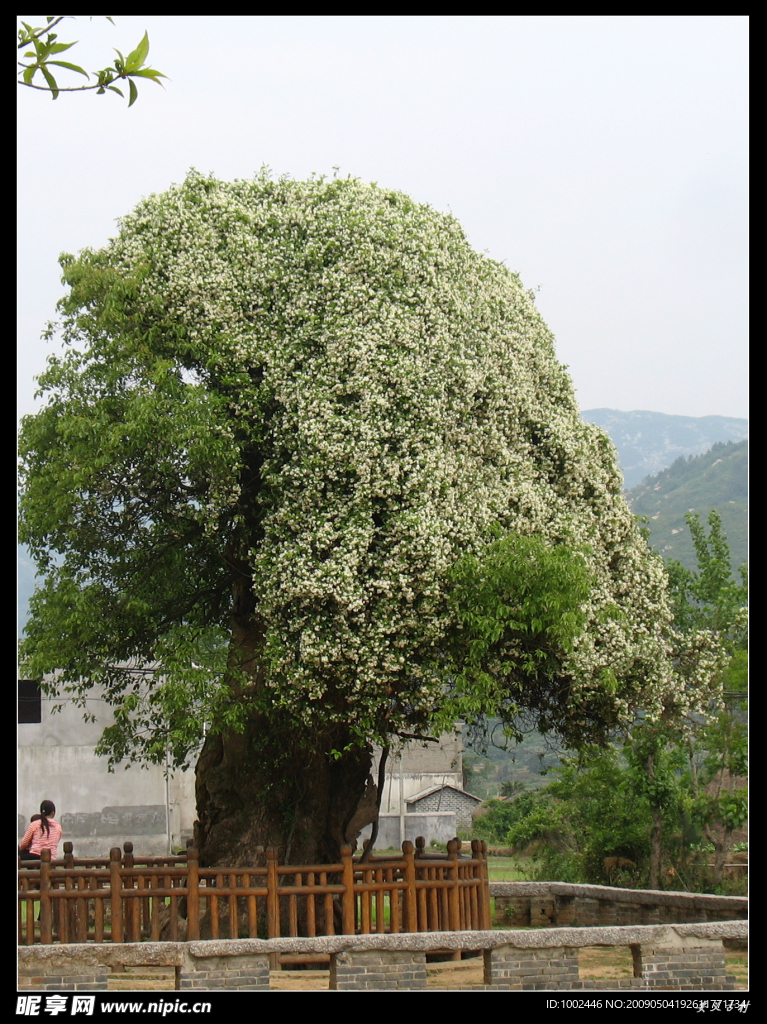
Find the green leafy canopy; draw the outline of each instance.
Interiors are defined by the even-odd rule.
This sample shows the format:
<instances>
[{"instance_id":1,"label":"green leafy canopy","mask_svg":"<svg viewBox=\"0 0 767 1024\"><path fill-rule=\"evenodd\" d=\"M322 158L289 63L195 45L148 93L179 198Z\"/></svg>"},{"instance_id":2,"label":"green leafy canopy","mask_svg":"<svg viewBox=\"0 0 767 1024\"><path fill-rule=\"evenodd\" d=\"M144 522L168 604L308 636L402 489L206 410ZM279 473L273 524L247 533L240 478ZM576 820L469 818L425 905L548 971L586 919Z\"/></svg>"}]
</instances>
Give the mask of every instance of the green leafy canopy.
<instances>
[{"instance_id":1,"label":"green leafy canopy","mask_svg":"<svg viewBox=\"0 0 767 1024\"><path fill-rule=\"evenodd\" d=\"M428 731L497 710L513 731L524 718L575 743L598 739L641 707L657 717L669 703L683 712L708 698L711 658L706 643L691 644L683 676L676 670L664 566L648 549L623 499L613 447L601 431L581 421L571 382L554 355L553 339L516 274L473 251L456 221L395 192L350 179L219 181L192 172L182 184L142 202L103 249L61 258L68 293L60 305L65 354L51 360L39 383L45 406L22 424L21 536L44 572L21 653L31 678L53 677L60 692L83 698L95 684L122 713L103 744L114 757L158 757L169 746L177 763L192 755L202 728L238 727L255 709L281 729L311 736L334 722L351 725L359 742Z\"/></svg>"}]
</instances>

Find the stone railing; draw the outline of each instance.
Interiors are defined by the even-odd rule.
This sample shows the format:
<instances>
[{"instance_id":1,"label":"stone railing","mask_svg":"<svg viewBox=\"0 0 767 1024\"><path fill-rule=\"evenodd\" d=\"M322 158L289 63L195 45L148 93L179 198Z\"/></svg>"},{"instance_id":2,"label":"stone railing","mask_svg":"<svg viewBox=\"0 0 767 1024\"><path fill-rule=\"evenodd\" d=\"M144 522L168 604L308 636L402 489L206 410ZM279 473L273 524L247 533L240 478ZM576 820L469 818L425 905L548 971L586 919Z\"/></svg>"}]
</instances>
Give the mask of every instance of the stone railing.
<instances>
[{"instance_id":1,"label":"stone railing","mask_svg":"<svg viewBox=\"0 0 767 1024\"><path fill-rule=\"evenodd\" d=\"M624 889L604 886L553 882L490 882L490 894L494 901L494 922L514 928L561 927L585 927L745 920L748 916L748 899L744 897L729 897L695 893Z\"/></svg>"},{"instance_id":2,"label":"stone railing","mask_svg":"<svg viewBox=\"0 0 767 1024\"><path fill-rule=\"evenodd\" d=\"M285 954L308 959L330 957L330 988L340 990L426 989L426 958L430 954L467 951L484 956L484 984L473 988L492 990L664 990L727 991L735 988L735 978L727 976L723 940L746 940L748 922L732 921L693 924L534 929L510 931L323 936L315 938L249 939L113 944L77 944L19 947L19 989L40 991L107 990L110 972L138 966L174 967L177 990L268 990L270 983L270 962ZM633 956L634 976L626 979L597 981L579 977L579 949L597 945L630 947Z\"/></svg>"}]
</instances>

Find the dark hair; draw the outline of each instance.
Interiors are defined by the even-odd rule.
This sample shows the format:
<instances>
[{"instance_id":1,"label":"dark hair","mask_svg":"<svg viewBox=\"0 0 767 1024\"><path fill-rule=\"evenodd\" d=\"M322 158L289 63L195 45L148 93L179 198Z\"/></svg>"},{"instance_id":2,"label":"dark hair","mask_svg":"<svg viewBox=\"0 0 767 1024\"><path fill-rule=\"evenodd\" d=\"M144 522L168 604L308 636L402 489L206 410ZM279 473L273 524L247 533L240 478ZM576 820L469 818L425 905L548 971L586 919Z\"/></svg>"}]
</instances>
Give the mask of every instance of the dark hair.
<instances>
[{"instance_id":1,"label":"dark hair","mask_svg":"<svg viewBox=\"0 0 767 1024\"><path fill-rule=\"evenodd\" d=\"M40 806L40 813L41 829L46 835L50 835L50 826L48 821L48 817L52 817L55 813L55 806L50 800L44 800Z\"/></svg>"}]
</instances>

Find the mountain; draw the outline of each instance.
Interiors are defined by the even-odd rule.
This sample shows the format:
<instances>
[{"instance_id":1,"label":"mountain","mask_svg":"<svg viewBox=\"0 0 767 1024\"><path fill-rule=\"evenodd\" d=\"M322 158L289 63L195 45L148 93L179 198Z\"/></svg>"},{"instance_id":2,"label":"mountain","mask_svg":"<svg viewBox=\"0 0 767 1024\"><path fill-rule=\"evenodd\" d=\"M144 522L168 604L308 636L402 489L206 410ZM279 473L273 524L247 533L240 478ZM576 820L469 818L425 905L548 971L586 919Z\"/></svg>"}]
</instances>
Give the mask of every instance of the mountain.
<instances>
[{"instance_id":1,"label":"mountain","mask_svg":"<svg viewBox=\"0 0 767 1024\"><path fill-rule=\"evenodd\" d=\"M691 535L684 516L691 511L699 514L701 522L705 522L711 510L715 508L721 516L724 530L729 542L733 567L737 568L748 559L748 440L714 444L706 453L697 456L679 457L671 466L628 491L626 497L633 514L647 518L651 545L667 559L676 559L689 569L698 569Z\"/></svg>"},{"instance_id":2,"label":"mountain","mask_svg":"<svg viewBox=\"0 0 767 1024\"><path fill-rule=\"evenodd\" d=\"M626 489L633 488L649 475L657 473L675 461L680 456L701 455L718 442L741 441L748 437L748 420L718 416L695 417L679 416L643 411L624 412L611 409L593 409L581 412L583 420L603 428L616 446Z\"/></svg>"}]
</instances>

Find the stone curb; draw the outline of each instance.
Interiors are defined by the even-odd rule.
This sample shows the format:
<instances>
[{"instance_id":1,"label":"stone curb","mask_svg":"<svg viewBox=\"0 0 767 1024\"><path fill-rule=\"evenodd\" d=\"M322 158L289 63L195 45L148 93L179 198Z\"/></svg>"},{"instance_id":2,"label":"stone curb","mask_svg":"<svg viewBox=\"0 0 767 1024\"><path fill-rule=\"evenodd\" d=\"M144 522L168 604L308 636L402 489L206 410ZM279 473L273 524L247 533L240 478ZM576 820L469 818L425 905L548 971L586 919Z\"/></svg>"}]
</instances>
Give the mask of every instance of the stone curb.
<instances>
[{"instance_id":1,"label":"stone curb","mask_svg":"<svg viewBox=\"0 0 767 1024\"><path fill-rule=\"evenodd\" d=\"M502 896L508 898L515 896L546 897L557 896L579 896L583 899L607 900L616 903L636 903L641 905L703 907L718 910L749 909L749 896L716 896L706 893L669 892L655 889L614 889L610 886L594 886L565 882L490 882L491 896Z\"/></svg>"},{"instance_id":2,"label":"stone curb","mask_svg":"<svg viewBox=\"0 0 767 1024\"><path fill-rule=\"evenodd\" d=\"M351 951L376 950L424 952L466 950L489 950L507 946L523 949L545 949L564 946L623 945L646 944L665 947L683 945L686 938L700 939L702 945L725 938L747 938L748 921L731 921L672 925L635 925L606 927L558 928L450 933L385 934L304 938L204 940L185 943L152 943L50 946L18 947L20 968L46 965L50 967L76 960L80 965L183 966L185 958L232 957L282 952L289 953L305 952L330 954Z\"/></svg>"},{"instance_id":3,"label":"stone curb","mask_svg":"<svg viewBox=\"0 0 767 1024\"><path fill-rule=\"evenodd\" d=\"M633 904L699 908L743 910L748 908L748 897L722 896L671 891L641 890L629 890L604 886L557 882L489 882L490 897L551 897L558 896L586 898Z\"/></svg>"}]
</instances>

